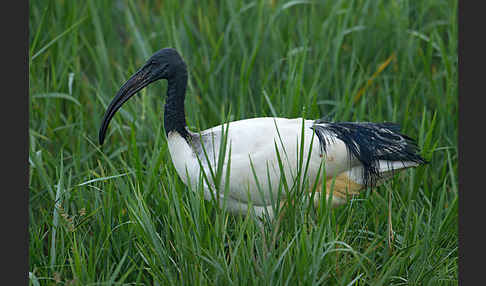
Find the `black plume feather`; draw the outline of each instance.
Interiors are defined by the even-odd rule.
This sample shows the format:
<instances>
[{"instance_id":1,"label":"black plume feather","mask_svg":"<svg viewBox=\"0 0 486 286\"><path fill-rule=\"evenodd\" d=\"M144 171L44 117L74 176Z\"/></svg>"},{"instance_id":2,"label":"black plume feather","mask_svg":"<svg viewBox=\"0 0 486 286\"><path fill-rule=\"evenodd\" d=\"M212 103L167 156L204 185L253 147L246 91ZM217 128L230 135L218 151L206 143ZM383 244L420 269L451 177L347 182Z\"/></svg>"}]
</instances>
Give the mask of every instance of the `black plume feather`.
<instances>
[{"instance_id":1,"label":"black plume feather","mask_svg":"<svg viewBox=\"0 0 486 286\"><path fill-rule=\"evenodd\" d=\"M405 162L409 161L421 164L429 163L418 154L418 148L415 140L405 135L400 133L400 125L393 123L345 122L333 123L321 120L316 120L311 128L313 129L320 141L321 152L326 153L326 145L331 142L325 142L337 138L344 142L349 153L363 165L364 173L363 175L365 186L374 186L376 182L380 179L379 166L378 164L380 160Z\"/></svg>"}]
</instances>

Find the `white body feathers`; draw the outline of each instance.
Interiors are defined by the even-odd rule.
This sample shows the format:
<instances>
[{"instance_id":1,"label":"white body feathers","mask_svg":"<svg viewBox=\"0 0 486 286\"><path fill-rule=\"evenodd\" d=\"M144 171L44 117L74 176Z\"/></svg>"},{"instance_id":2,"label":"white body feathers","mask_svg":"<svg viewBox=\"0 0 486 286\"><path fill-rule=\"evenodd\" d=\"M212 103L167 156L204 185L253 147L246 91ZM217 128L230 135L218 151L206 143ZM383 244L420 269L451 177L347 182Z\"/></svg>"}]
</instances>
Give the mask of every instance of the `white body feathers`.
<instances>
[{"instance_id":1,"label":"white body feathers","mask_svg":"<svg viewBox=\"0 0 486 286\"><path fill-rule=\"evenodd\" d=\"M266 213L273 217L272 204L278 198L285 201L285 193L280 186L282 173L280 169L282 167L286 183L290 188L296 181L300 170L300 184L306 184L309 190L317 183L316 193L321 191L322 169L324 167L327 184L326 189L328 194L331 184L334 190L332 205L339 205L347 201L348 195L354 195L366 187L363 166L356 156L352 155L345 142L332 132L325 132L325 152L320 144L324 144L318 137L312 127L316 125L326 128L326 123L317 123L313 120L274 118L267 117L242 120L214 127L198 134L191 133L192 140L187 141L177 132L171 132L167 135L168 145L171 157L178 174L185 184L196 190L199 183L203 181L205 199L210 200L220 194L219 202L233 212L246 213L250 203L259 217ZM378 182L391 176L393 172L410 167L417 166L418 162L408 161L399 161L377 160L377 169L380 175ZM227 137L220 186L216 186L212 177L218 168L218 160L224 133ZM205 172L207 180L202 179L201 171ZM227 183L227 194L223 192ZM220 191L216 192L217 187Z\"/></svg>"}]
</instances>

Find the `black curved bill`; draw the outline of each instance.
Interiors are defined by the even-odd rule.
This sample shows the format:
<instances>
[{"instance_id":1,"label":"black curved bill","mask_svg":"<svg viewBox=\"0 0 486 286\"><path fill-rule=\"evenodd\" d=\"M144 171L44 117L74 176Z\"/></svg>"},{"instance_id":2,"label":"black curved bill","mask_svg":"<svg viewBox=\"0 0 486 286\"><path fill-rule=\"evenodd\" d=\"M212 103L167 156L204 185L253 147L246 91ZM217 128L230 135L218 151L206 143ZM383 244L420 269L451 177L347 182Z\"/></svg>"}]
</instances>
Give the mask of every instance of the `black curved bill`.
<instances>
[{"instance_id":1,"label":"black curved bill","mask_svg":"<svg viewBox=\"0 0 486 286\"><path fill-rule=\"evenodd\" d=\"M149 84L154 81L150 75L150 66L146 65L128 79L126 83L122 86L108 107L104 115L101 127L99 131L99 142L101 146L103 144L106 133L109 123L115 114L127 100L131 98L135 94Z\"/></svg>"}]
</instances>

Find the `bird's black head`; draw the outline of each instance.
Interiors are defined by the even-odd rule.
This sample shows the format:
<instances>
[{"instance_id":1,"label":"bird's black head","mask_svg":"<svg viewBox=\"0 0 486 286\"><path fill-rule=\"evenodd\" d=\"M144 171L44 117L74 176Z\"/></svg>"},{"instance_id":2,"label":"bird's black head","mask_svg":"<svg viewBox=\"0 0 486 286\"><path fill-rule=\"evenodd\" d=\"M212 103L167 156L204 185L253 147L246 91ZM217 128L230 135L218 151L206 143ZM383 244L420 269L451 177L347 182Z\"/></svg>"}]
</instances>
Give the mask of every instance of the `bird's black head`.
<instances>
[{"instance_id":1,"label":"bird's black head","mask_svg":"<svg viewBox=\"0 0 486 286\"><path fill-rule=\"evenodd\" d=\"M186 70L186 66L182 58L176 50L172 48L165 48L158 51L152 55L146 63L141 69L141 70L145 69L149 72L149 76L153 82L159 79L170 79L178 73Z\"/></svg>"},{"instance_id":2,"label":"bird's black head","mask_svg":"<svg viewBox=\"0 0 486 286\"><path fill-rule=\"evenodd\" d=\"M186 66L182 58L176 50L172 48L165 48L154 53L140 69L128 79L126 83L122 86L106 110L99 133L99 140L100 144L103 144L104 139L108 125L114 115L124 103L139 91L153 82L162 79L172 80L178 75L182 75L186 76Z\"/></svg>"}]
</instances>

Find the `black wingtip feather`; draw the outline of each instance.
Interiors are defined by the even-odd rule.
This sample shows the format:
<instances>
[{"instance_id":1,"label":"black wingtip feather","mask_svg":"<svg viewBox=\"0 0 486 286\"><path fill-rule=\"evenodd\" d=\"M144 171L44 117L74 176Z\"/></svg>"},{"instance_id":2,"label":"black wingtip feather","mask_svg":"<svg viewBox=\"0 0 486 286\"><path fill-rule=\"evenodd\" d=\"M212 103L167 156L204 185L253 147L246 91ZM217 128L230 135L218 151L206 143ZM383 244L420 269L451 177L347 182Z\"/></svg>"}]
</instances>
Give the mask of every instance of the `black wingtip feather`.
<instances>
[{"instance_id":1,"label":"black wingtip feather","mask_svg":"<svg viewBox=\"0 0 486 286\"><path fill-rule=\"evenodd\" d=\"M321 151L325 153L329 138L334 137L343 141L349 153L353 155L364 167L364 173L363 175L365 186L374 186L376 182L380 179L380 174L378 168L378 163L380 160L405 162L409 161L419 164L427 164L428 162L418 154L419 150L415 140L408 136L400 133L400 124L387 122L383 123L355 122L347 122L333 123L322 120L316 120L312 128L320 141ZM334 136L326 136L327 133Z\"/></svg>"}]
</instances>

